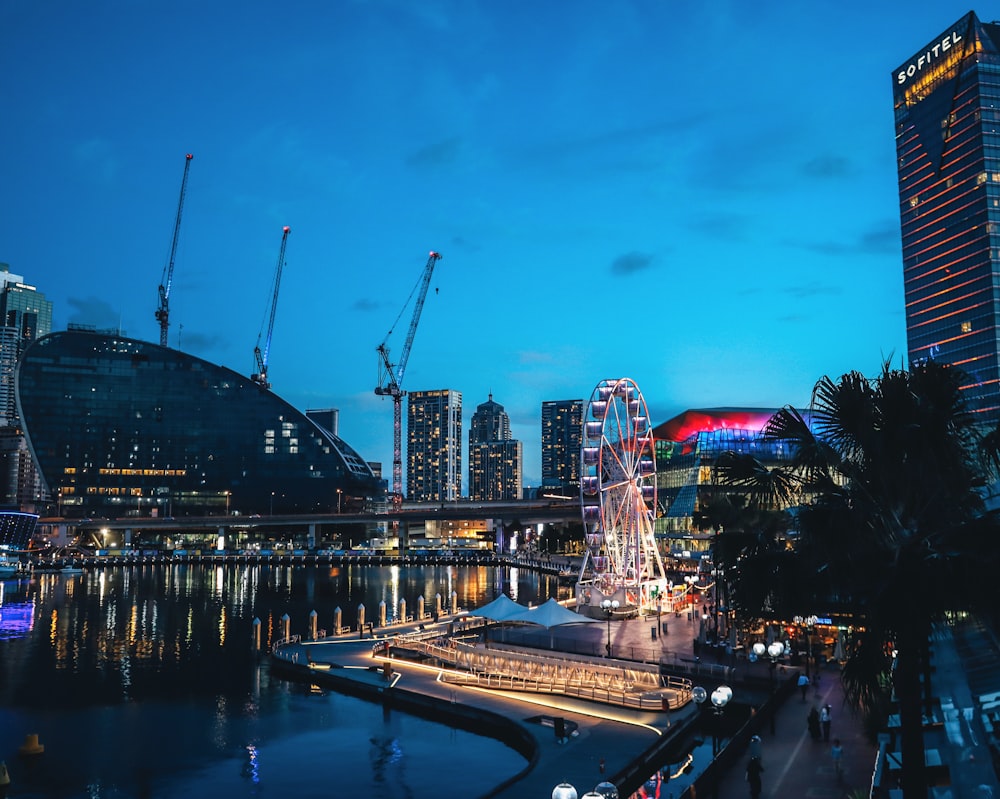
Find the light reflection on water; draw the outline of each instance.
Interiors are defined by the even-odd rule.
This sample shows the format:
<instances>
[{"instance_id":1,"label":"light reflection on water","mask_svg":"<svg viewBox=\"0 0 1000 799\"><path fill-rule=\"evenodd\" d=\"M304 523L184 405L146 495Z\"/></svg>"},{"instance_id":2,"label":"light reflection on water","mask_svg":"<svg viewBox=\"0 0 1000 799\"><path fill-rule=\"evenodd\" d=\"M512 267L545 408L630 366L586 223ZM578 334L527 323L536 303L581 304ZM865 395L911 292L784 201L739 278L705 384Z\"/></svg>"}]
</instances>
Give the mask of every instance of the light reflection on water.
<instances>
[{"instance_id":1,"label":"light reflection on water","mask_svg":"<svg viewBox=\"0 0 1000 799\"><path fill-rule=\"evenodd\" d=\"M273 796L437 796L442 773L460 774L469 796L480 795L523 767L523 760L502 744L346 696L272 678L265 659L260 663L251 650L252 619L260 618L265 648L281 633L281 616L289 615L293 633L307 634L310 613L315 609L321 628L332 629L335 608L340 608L345 626L355 624L358 605L366 605L371 620L384 600L390 620L403 599L411 616L421 596L429 613L438 592L446 608L453 590L461 607L475 607L508 590L527 602L559 595L556 579L520 571L512 592L509 572L491 567L286 567L177 566L96 569L77 576L47 575L3 583L0 605L0 759L9 763L12 796L111 799L123 797L211 796L215 799L258 795L268 787ZM17 750L28 733L38 734L46 752L33 761L17 757Z\"/></svg>"}]
</instances>

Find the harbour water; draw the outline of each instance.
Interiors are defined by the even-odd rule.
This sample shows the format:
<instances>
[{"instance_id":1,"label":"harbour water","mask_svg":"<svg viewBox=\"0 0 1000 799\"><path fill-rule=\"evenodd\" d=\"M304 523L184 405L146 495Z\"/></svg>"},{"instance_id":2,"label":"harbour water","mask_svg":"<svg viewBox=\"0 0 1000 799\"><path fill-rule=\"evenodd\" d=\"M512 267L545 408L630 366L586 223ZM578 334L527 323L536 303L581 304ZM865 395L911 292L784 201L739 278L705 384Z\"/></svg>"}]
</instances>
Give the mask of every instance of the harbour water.
<instances>
[{"instance_id":1,"label":"harbour water","mask_svg":"<svg viewBox=\"0 0 1000 799\"><path fill-rule=\"evenodd\" d=\"M318 628L332 628L335 610L340 607L343 625L355 625L359 605L365 605L367 620L377 620L382 601L391 620L404 598L411 614L422 596L429 613L439 593L445 607L454 593L461 608L477 607L505 591L523 604L569 594L554 577L506 567L464 566L382 566L150 565L90 569L79 575L45 574L0 583L0 760L6 761L11 781L8 796L62 799L102 799L210 796L214 799L253 797L436 797L481 795L525 766L524 759L497 741L429 720L386 710L381 705L272 677L266 658L258 658L251 647L253 619L260 619L264 648L281 635L283 616L289 616L292 633L307 634L311 612L316 611ZM18 751L29 734L37 734L45 753L26 757Z\"/></svg>"}]
</instances>

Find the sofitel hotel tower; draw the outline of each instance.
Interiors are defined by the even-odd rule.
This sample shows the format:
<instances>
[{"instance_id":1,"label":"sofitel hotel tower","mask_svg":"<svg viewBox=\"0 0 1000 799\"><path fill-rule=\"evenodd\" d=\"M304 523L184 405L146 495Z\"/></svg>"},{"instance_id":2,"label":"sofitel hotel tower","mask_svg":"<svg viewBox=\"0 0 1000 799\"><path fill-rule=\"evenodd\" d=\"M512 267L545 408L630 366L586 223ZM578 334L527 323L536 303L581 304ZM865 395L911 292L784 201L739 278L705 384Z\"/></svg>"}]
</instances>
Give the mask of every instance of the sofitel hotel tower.
<instances>
[{"instance_id":1,"label":"sofitel hotel tower","mask_svg":"<svg viewBox=\"0 0 1000 799\"><path fill-rule=\"evenodd\" d=\"M909 363L932 359L959 366L970 377L964 388L970 408L991 424L1000 417L1000 24L982 23L972 11L930 41L892 73Z\"/></svg>"}]
</instances>

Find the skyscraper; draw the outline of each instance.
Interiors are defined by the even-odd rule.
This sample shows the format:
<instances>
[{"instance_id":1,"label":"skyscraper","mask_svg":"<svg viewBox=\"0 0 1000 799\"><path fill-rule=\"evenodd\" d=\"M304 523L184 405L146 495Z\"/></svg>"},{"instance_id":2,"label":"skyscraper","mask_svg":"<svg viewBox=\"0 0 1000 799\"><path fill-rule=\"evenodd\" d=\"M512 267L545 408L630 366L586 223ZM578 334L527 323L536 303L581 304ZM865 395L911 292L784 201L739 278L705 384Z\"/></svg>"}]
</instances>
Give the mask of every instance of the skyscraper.
<instances>
[{"instance_id":1,"label":"skyscraper","mask_svg":"<svg viewBox=\"0 0 1000 799\"><path fill-rule=\"evenodd\" d=\"M522 469L522 443L512 439L509 417L502 405L494 402L491 393L487 402L479 405L471 420L469 432L469 493L471 500L494 501L518 499L521 495Z\"/></svg>"},{"instance_id":2,"label":"skyscraper","mask_svg":"<svg viewBox=\"0 0 1000 799\"><path fill-rule=\"evenodd\" d=\"M460 392L447 389L438 390L409 392L407 396L407 458L406 495L410 501L454 501L461 497L462 452L462 396Z\"/></svg>"},{"instance_id":3,"label":"skyscraper","mask_svg":"<svg viewBox=\"0 0 1000 799\"><path fill-rule=\"evenodd\" d=\"M52 303L33 287L24 283L22 276L11 273L7 264L0 263L0 426L16 424L17 415L14 397L14 371L17 359L30 342L51 332L52 318Z\"/></svg>"},{"instance_id":4,"label":"skyscraper","mask_svg":"<svg viewBox=\"0 0 1000 799\"><path fill-rule=\"evenodd\" d=\"M584 404L583 399L548 401L542 402L541 431L542 490L551 493L557 492L566 496L575 496L579 494L580 466Z\"/></svg>"},{"instance_id":5,"label":"skyscraper","mask_svg":"<svg viewBox=\"0 0 1000 799\"><path fill-rule=\"evenodd\" d=\"M7 264L0 263L0 505L32 510L46 498L43 485L29 451L17 409L15 391L15 372L18 359L31 342L50 333L52 324L52 302L30 285L24 283L22 276L11 273Z\"/></svg>"},{"instance_id":6,"label":"skyscraper","mask_svg":"<svg viewBox=\"0 0 1000 799\"><path fill-rule=\"evenodd\" d=\"M1000 265L1000 25L981 22L972 11L930 41L892 73L901 225L908 354L910 364L930 358L959 367L970 376L963 389L970 408L983 415L984 421L996 420L1000 406L1000 281L996 278Z\"/></svg>"}]
</instances>

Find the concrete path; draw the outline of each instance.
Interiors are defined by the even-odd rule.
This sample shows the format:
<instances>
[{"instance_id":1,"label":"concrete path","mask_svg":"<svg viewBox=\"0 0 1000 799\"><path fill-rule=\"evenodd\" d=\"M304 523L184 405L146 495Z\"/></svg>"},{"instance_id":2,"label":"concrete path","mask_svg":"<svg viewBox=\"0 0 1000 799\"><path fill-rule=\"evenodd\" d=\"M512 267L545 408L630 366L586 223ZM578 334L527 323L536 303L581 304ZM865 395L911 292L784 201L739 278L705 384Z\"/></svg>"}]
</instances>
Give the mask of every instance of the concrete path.
<instances>
[{"instance_id":1,"label":"concrete path","mask_svg":"<svg viewBox=\"0 0 1000 799\"><path fill-rule=\"evenodd\" d=\"M294 648L302 660L307 650L315 661L331 661L350 667L340 674L391 691L411 692L443 707L459 705L515 720L535 740L539 757L519 775L513 775L491 795L505 799L550 796L554 786L565 781L575 786L581 796L603 780L612 780L674 725L690 724L698 709L692 705L679 713L639 712L567 698L494 692L439 682L439 669L393 659L393 677L387 680L372 653L373 639L358 640L357 632L351 637L332 638ZM862 718L845 707L838 666L830 664L820 671L819 688L810 687L804 702L797 692L778 709L773 726L761 730L761 755L764 766L762 798L841 799L870 792L878 758L878 747L866 739ZM660 617L575 625L547 630L529 630L520 635L538 647L602 656L610 640L613 655L628 659L675 660L694 670L691 678L710 692L716 687L716 670L729 667L733 686L746 676L766 677L769 664L710 654L701 646L696 656L694 619L664 615ZM996 776L986 767L989 751L978 766L961 751L949 752L947 742L940 743L953 774L953 790L936 794L943 799L979 799L987 794L959 792L960 786L997 785ZM940 664L935 690L937 694L965 698L970 694L949 633L935 641L935 660ZM708 795L730 799L751 796L744 775L750 752L740 751ZM832 710L830 741L813 741L805 721L810 708L828 704ZM830 748L835 737L843 744L842 771L838 776ZM572 733L559 741L550 720L561 716ZM376 639L391 636L399 627L375 630ZM799 670L781 666L781 678L792 679ZM695 798L690 790L672 799ZM503 636L508 643L518 638L507 631Z\"/></svg>"}]
</instances>

